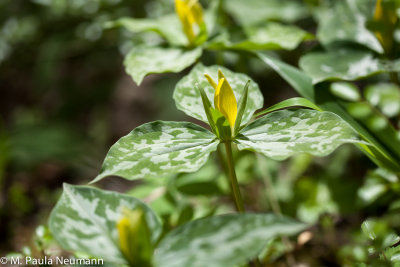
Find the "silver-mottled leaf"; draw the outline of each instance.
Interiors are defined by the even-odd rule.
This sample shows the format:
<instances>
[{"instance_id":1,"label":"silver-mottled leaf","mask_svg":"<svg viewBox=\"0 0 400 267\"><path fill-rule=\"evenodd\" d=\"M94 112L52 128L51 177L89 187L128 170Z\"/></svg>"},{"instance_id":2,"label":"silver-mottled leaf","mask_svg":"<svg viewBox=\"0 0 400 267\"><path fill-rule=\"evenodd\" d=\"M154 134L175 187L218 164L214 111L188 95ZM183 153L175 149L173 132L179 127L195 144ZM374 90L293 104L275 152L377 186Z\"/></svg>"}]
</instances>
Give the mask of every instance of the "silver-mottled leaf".
<instances>
[{"instance_id":1,"label":"silver-mottled leaf","mask_svg":"<svg viewBox=\"0 0 400 267\"><path fill-rule=\"evenodd\" d=\"M235 73L221 66L216 65L208 67L201 64L197 64L188 75L181 79L176 86L173 96L177 107L188 115L208 123L207 117L204 109L199 91L194 87L197 82L201 88L203 88L209 99L213 100L215 91L213 87L208 82L204 76L205 73L209 74L215 81L218 81L217 77L218 69L222 70L233 90L237 101L241 98L245 85L248 80L251 80L249 87L247 103L242 120L243 123L248 122L255 111L263 106L263 97L257 84L247 75L239 73Z\"/></svg>"},{"instance_id":2,"label":"silver-mottled leaf","mask_svg":"<svg viewBox=\"0 0 400 267\"><path fill-rule=\"evenodd\" d=\"M118 20L107 23L106 26L107 28L120 26L123 27L129 31L134 33L138 33L148 31L152 31L157 33L168 41L170 44L178 46L183 46L187 44L187 40L182 30L181 24L176 14L169 14L156 19L142 18L133 18L127 17L118 19Z\"/></svg>"},{"instance_id":3,"label":"silver-mottled leaf","mask_svg":"<svg viewBox=\"0 0 400 267\"><path fill-rule=\"evenodd\" d=\"M374 1L356 0L344 0L342 1L335 1L333 7L328 6L319 10L317 18L318 18L319 24L317 36L321 43L326 46L332 43L339 41L353 42L361 44L379 53L383 53L383 49L373 32L366 28L368 17L366 13L372 11L374 7Z\"/></svg>"},{"instance_id":4,"label":"silver-mottled leaf","mask_svg":"<svg viewBox=\"0 0 400 267\"><path fill-rule=\"evenodd\" d=\"M154 73L179 72L191 65L202 55L202 48L197 48L190 50L186 50L179 48L165 48L159 47L139 46L133 48L127 55L125 58L124 63L126 71L139 86L146 75Z\"/></svg>"},{"instance_id":5,"label":"silver-mottled leaf","mask_svg":"<svg viewBox=\"0 0 400 267\"><path fill-rule=\"evenodd\" d=\"M325 52L314 52L307 54L300 59L300 66L306 73L312 77L314 84L326 80L355 80L382 72L393 71L400 69L398 63L392 62L385 62L378 59L371 53L360 50L344 49L338 49Z\"/></svg>"},{"instance_id":6,"label":"silver-mottled leaf","mask_svg":"<svg viewBox=\"0 0 400 267\"><path fill-rule=\"evenodd\" d=\"M243 129L238 136L236 142L240 150L245 149L249 149L263 154L266 156L276 160L283 160L295 154L305 152L317 156L326 156L343 143L356 143L361 142L353 129L339 117L333 113L329 112L322 112L311 110L299 109L301 110L284 110L271 113L256 120Z\"/></svg>"},{"instance_id":7,"label":"silver-mottled leaf","mask_svg":"<svg viewBox=\"0 0 400 267\"><path fill-rule=\"evenodd\" d=\"M301 19L307 16L308 12L304 5L301 4L296 1L288 0L283 1L279 0L230 0L224 2L225 8L232 16L237 22L243 25L253 25L258 24L264 22L268 20L276 20L286 22L293 22L297 20Z\"/></svg>"},{"instance_id":8,"label":"silver-mottled leaf","mask_svg":"<svg viewBox=\"0 0 400 267\"><path fill-rule=\"evenodd\" d=\"M195 124L186 122L171 122L155 121L140 126L124 137L117 141L110 149L104 161L102 169L99 175L92 181L95 182L107 176L113 175L120 176L129 180L152 177L164 177L169 174L184 172L193 172L198 170L206 161L210 153L216 150L218 143L216 136L207 130Z\"/></svg>"},{"instance_id":9,"label":"silver-mottled leaf","mask_svg":"<svg viewBox=\"0 0 400 267\"><path fill-rule=\"evenodd\" d=\"M156 216L150 208L139 200L133 197L117 193L84 186L75 186L64 183L64 191L56 206L50 215L49 224L50 229L55 238L64 249L71 251L75 251L87 253L113 263L126 263L119 249L119 239L116 224L121 218L122 214L122 209L127 208L132 210L136 208L140 208L144 211L148 225L151 231L153 243L157 240L161 232L161 226Z\"/></svg>"},{"instance_id":10,"label":"silver-mottled leaf","mask_svg":"<svg viewBox=\"0 0 400 267\"><path fill-rule=\"evenodd\" d=\"M306 225L288 218L279 216L272 214L234 214L218 216L197 220L184 225L170 232L162 241L156 250L154 257L154 263L155 267L205 267L227 267L240 266L253 259L258 256L269 240L279 236L288 236L293 235L305 229Z\"/></svg>"},{"instance_id":11,"label":"silver-mottled leaf","mask_svg":"<svg viewBox=\"0 0 400 267\"><path fill-rule=\"evenodd\" d=\"M248 39L234 43L228 40L229 37L223 35L215 39L208 44L208 48L215 50L233 49L236 50L275 50L279 49L292 50L296 48L304 40L312 38L312 35L301 29L295 26L282 24L274 22L268 22L258 26L254 26L243 28L246 34Z\"/></svg>"}]
</instances>

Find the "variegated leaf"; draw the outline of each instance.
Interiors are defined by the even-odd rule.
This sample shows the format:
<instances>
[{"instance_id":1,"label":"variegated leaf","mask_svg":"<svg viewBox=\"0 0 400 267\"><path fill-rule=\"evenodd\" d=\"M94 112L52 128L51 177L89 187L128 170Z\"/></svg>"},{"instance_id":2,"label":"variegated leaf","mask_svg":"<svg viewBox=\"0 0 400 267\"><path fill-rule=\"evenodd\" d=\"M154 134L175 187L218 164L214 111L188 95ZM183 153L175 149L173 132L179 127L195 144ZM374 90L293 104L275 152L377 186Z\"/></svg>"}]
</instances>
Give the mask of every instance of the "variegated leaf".
<instances>
[{"instance_id":1,"label":"variegated leaf","mask_svg":"<svg viewBox=\"0 0 400 267\"><path fill-rule=\"evenodd\" d=\"M193 172L198 170L201 166L205 164L210 153L216 150L219 142L216 140L216 136L207 130L195 124L186 122L171 122L155 121L140 126L124 137L117 141L110 149L104 161L102 169L100 173L93 182L95 182L107 176L113 175L120 176L129 180L152 177L163 177L169 174L184 172Z\"/></svg>"},{"instance_id":2,"label":"variegated leaf","mask_svg":"<svg viewBox=\"0 0 400 267\"><path fill-rule=\"evenodd\" d=\"M300 28L290 25L286 25L274 22L267 22L269 23L264 23L260 26L246 27L244 30L247 36L246 40L241 41L234 43L229 40L229 36L225 35L221 35L221 36L208 43L208 48L212 50L222 50L226 49L241 50L247 50L251 51L256 50L275 50L279 49L292 50L299 46L302 41L313 38L313 36Z\"/></svg>"},{"instance_id":3,"label":"variegated leaf","mask_svg":"<svg viewBox=\"0 0 400 267\"><path fill-rule=\"evenodd\" d=\"M223 3L226 9L232 16L237 22L243 25L252 25L261 24L269 20L274 20L286 22L293 22L300 19L305 18L308 14L307 10L304 5L296 1L290 0L281 1L281 0L230 0Z\"/></svg>"},{"instance_id":4,"label":"variegated leaf","mask_svg":"<svg viewBox=\"0 0 400 267\"><path fill-rule=\"evenodd\" d=\"M300 59L300 67L313 78L313 83L316 83L327 80L348 80L350 81L360 79L375 74L383 72L396 71L400 70L400 66L398 62L383 61L375 57L372 53L359 50L346 49L342 48L343 49L333 50L325 52L314 52L307 54Z\"/></svg>"},{"instance_id":5,"label":"variegated leaf","mask_svg":"<svg viewBox=\"0 0 400 267\"><path fill-rule=\"evenodd\" d=\"M83 186L75 186L64 183L64 190L62 195L56 206L51 213L49 223L50 229L55 238L64 249L71 251L75 251L87 253L113 263L126 263L119 249L119 239L116 224L122 217L122 209L127 208L132 210L136 208L140 208L144 211L148 225L151 231L153 243L157 240L161 232L161 226L156 216L150 208L139 200L133 197L113 192L104 191L94 188Z\"/></svg>"},{"instance_id":6,"label":"variegated leaf","mask_svg":"<svg viewBox=\"0 0 400 267\"><path fill-rule=\"evenodd\" d=\"M366 28L369 13L374 9L375 1L355 0L344 0L342 1L336 1L331 3L334 5L327 5L319 9L316 13L319 24L317 35L320 42L325 46L327 46L338 41L359 43L379 53L383 53L383 49L373 32Z\"/></svg>"},{"instance_id":7,"label":"variegated leaf","mask_svg":"<svg viewBox=\"0 0 400 267\"><path fill-rule=\"evenodd\" d=\"M155 252L154 259L154 263L155 267L205 267L227 267L240 266L257 257L269 240L279 236L288 236L293 235L305 229L306 225L288 218L271 214L234 214L211 217L194 221L184 225L170 232L161 242Z\"/></svg>"},{"instance_id":8,"label":"variegated leaf","mask_svg":"<svg viewBox=\"0 0 400 267\"><path fill-rule=\"evenodd\" d=\"M245 123L249 121L255 111L263 106L263 97L257 84L247 75L239 73L235 73L223 67L216 65L207 67L201 64L197 64L188 75L181 79L176 86L173 96L177 107L188 115L208 123L207 117L204 109L199 91L194 87L197 82L201 88L203 88L209 99L213 101L215 91L204 76L205 73L209 74L215 81L218 81L217 77L218 69L222 71L226 77L234 92L236 99L239 100L244 92L244 88L247 81L251 80L248 90L248 96L246 108L241 122Z\"/></svg>"},{"instance_id":9,"label":"variegated leaf","mask_svg":"<svg viewBox=\"0 0 400 267\"><path fill-rule=\"evenodd\" d=\"M109 22L106 25L107 28L120 26L123 27L129 31L134 33L138 33L148 31L152 31L157 33L168 41L172 45L180 46L187 45L187 40L182 30L181 24L176 14L169 14L156 19L142 18L133 18L129 17L121 18L115 21Z\"/></svg>"},{"instance_id":10,"label":"variegated leaf","mask_svg":"<svg viewBox=\"0 0 400 267\"><path fill-rule=\"evenodd\" d=\"M190 50L185 50L181 48L168 48L144 46L139 46L132 49L125 58L124 63L126 71L139 86L146 75L154 73L179 72L192 64L202 55L202 48L197 48Z\"/></svg>"},{"instance_id":11,"label":"variegated leaf","mask_svg":"<svg viewBox=\"0 0 400 267\"><path fill-rule=\"evenodd\" d=\"M247 149L261 153L268 157L277 160L283 160L295 154L305 152L317 156L324 156L330 153L343 143L357 143L361 142L353 129L344 121L334 113L311 110L299 109L301 110L284 110L271 113L258 119L250 124L241 131L238 136L236 142L240 150Z\"/></svg>"}]
</instances>

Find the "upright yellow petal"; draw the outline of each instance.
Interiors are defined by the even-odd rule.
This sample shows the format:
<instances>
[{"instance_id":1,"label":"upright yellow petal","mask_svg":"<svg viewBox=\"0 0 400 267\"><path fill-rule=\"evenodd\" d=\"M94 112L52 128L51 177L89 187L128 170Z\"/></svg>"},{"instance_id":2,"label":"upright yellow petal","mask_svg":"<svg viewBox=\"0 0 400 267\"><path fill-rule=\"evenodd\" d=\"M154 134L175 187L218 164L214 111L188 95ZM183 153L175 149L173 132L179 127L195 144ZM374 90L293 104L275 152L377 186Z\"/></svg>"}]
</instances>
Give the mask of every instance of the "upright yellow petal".
<instances>
[{"instance_id":1,"label":"upright yellow petal","mask_svg":"<svg viewBox=\"0 0 400 267\"><path fill-rule=\"evenodd\" d=\"M202 7L198 1L199 0L175 0L175 6L176 12L181 22L183 30L190 44L193 44L196 40L197 35L201 32L201 25L204 23L203 18L203 11Z\"/></svg>"},{"instance_id":2,"label":"upright yellow petal","mask_svg":"<svg viewBox=\"0 0 400 267\"><path fill-rule=\"evenodd\" d=\"M208 74L204 74L204 75L208 81L212 86L216 91L217 89L217 85L213 79Z\"/></svg>"},{"instance_id":3,"label":"upright yellow petal","mask_svg":"<svg viewBox=\"0 0 400 267\"><path fill-rule=\"evenodd\" d=\"M231 87L226 79L227 78L221 78L219 81L215 94L214 98L214 102L215 108L221 112L225 117L228 121L232 129L234 129L233 128L235 124L237 113L237 102L235 96Z\"/></svg>"}]
</instances>

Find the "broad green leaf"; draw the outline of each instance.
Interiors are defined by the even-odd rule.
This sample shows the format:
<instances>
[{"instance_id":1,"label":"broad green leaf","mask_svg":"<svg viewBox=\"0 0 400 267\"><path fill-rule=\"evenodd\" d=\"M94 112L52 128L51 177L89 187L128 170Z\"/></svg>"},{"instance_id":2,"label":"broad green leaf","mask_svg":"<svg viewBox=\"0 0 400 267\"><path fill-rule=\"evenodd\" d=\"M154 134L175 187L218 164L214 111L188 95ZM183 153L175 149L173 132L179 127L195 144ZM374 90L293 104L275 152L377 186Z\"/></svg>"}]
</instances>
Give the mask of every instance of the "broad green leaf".
<instances>
[{"instance_id":1,"label":"broad green leaf","mask_svg":"<svg viewBox=\"0 0 400 267\"><path fill-rule=\"evenodd\" d=\"M288 218L279 216L272 214L249 214L234 214L218 216L197 220L184 225L170 232L161 242L156 250L154 257L154 263L155 267L205 267L230 267L239 266L257 257L269 241L278 236L288 236L293 235L305 229L306 225Z\"/></svg>"},{"instance_id":2,"label":"broad green leaf","mask_svg":"<svg viewBox=\"0 0 400 267\"><path fill-rule=\"evenodd\" d=\"M216 136L207 130L195 124L186 122L171 122L155 121L140 126L124 137L117 141L110 149L104 161L100 174L95 178L93 182L98 181L107 176L114 175L122 177L129 180L152 177L158 177L181 172L193 172L198 170L207 160L210 153L216 150L218 143Z\"/></svg>"},{"instance_id":3,"label":"broad green leaf","mask_svg":"<svg viewBox=\"0 0 400 267\"><path fill-rule=\"evenodd\" d=\"M191 65L202 55L202 48L197 48L190 50L186 50L179 48L165 48L159 47L139 46L133 48L127 55L125 58L124 63L126 71L139 86L146 75L154 73L179 72Z\"/></svg>"},{"instance_id":4,"label":"broad green leaf","mask_svg":"<svg viewBox=\"0 0 400 267\"><path fill-rule=\"evenodd\" d=\"M330 89L333 95L334 95L348 101L359 101L361 98L359 91L359 90L356 85L355 85L351 83L341 82L331 83Z\"/></svg>"},{"instance_id":5,"label":"broad green leaf","mask_svg":"<svg viewBox=\"0 0 400 267\"><path fill-rule=\"evenodd\" d=\"M347 122L362 136L365 141L374 145L375 146L370 146L360 145L359 148L373 161L379 166L389 169L395 172L400 172L400 165L396 159L396 147L400 147L400 145L393 147L393 142L397 143L396 139L387 138L385 132L383 136L376 136L367 128L348 114L342 104L330 94L328 88L314 88L310 77L300 70L264 53L257 53L258 57L266 64L276 71L301 95L315 103L324 110L333 112L338 115Z\"/></svg>"},{"instance_id":6,"label":"broad green leaf","mask_svg":"<svg viewBox=\"0 0 400 267\"><path fill-rule=\"evenodd\" d=\"M398 64L391 62L385 62L374 57L372 53L359 50L341 48L341 49L324 52L312 52L301 57L299 65L306 73L312 77L314 84L326 80L355 80L383 72L395 71L399 68Z\"/></svg>"},{"instance_id":7,"label":"broad green leaf","mask_svg":"<svg viewBox=\"0 0 400 267\"><path fill-rule=\"evenodd\" d=\"M300 43L305 40L310 39L312 35L301 29L295 26L281 24L274 22L269 22L260 26L248 27L244 29L248 39L246 40L233 43L226 38L218 38L214 41L211 41L208 45L208 49L222 50L226 49L239 50L275 50L279 49L292 50L299 46Z\"/></svg>"},{"instance_id":8,"label":"broad green leaf","mask_svg":"<svg viewBox=\"0 0 400 267\"><path fill-rule=\"evenodd\" d=\"M263 154L266 156L276 160L282 160L298 153L308 153L317 156L326 156L343 143L356 143L361 142L354 130L345 122L332 112L323 112L302 109L304 110L283 110L274 112L266 115L256 120L244 128L239 134L236 140L239 149L249 149Z\"/></svg>"},{"instance_id":9,"label":"broad green leaf","mask_svg":"<svg viewBox=\"0 0 400 267\"><path fill-rule=\"evenodd\" d=\"M199 87L203 88L209 100L210 99L214 99L215 90L208 82L204 75L206 73L212 77L214 81L218 81L217 74L219 69L223 72L232 88L234 92L236 99L240 99L244 92L244 88L247 81L251 80L248 90L248 98L246 108L241 122L245 123L249 121L255 111L263 106L263 96L257 84L253 81L247 75L239 73L235 73L221 66L216 65L207 67L201 64L197 64L188 75L181 79L176 86L173 96L177 107L188 115L208 123L207 117L204 109L199 91L195 89L195 84L198 83Z\"/></svg>"},{"instance_id":10,"label":"broad green leaf","mask_svg":"<svg viewBox=\"0 0 400 267\"><path fill-rule=\"evenodd\" d=\"M145 19L131 18L127 17L118 19L118 20L106 23L105 28L118 27L123 27L129 31L134 33L138 33L148 31L152 31L157 33L168 41L171 45L182 46L187 44L187 40L185 36L182 31L181 24L176 14L170 14L161 17L157 19L153 19L143 18Z\"/></svg>"},{"instance_id":11,"label":"broad green leaf","mask_svg":"<svg viewBox=\"0 0 400 267\"><path fill-rule=\"evenodd\" d=\"M317 36L320 42L325 46L338 41L355 42L363 45L379 53L383 53L383 49L378 40L372 32L366 28L366 23L368 18L366 12L371 12L373 9L373 1L357 0L345 0L343 1L335 1L334 7L328 6L319 10L318 16L319 25L317 33ZM365 6L372 4L372 6Z\"/></svg>"},{"instance_id":12,"label":"broad green leaf","mask_svg":"<svg viewBox=\"0 0 400 267\"><path fill-rule=\"evenodd\" d=\"M322 111L320 108L313 103L307 99L299 97L294 97L296 98L292 98L284 100L256 114L257 117L277 110L295 106L302 107L307 107L315 110Z\"/></svg>"},{"instance_id":13,"label":"broad green leaf","mask_svg":"<svg viewBox=\"0 0 400 267\"><path fill-rule=\"evenodd\" d=\"M125 208L131 209L140 208L145 212L147 222L152 234L152 241L155 243L161 232L161 225L152 210L136 198L114 192L104 191L94 188L83 186L75 186L64 183L64 191L56 206L51 213L49 221L49 226L52 233L55 238L64 249L71 251L77 251L87 253L113 263L126 263L119 249L119 242L116 224L122 216L122 210Z\"/></svg>"},{"instance_id":14,"label":"broad green leaf","mask_svg":"<svg viewBox=\"0 0 400 267\"><path fill-rule=\"evenodd\" d=\"M389 117L393 117L400 114L400 88L394 84L381 83L377 84L368 86L365 90L365 96L368 101L373 105L379 108L383 114Z\"/></svg>"},{"instance_id":15,"label":"broad green leaf","mask_svg":"<svg viewBox=\"0 0 400 267\"><path fill-rule=\"evenodd\" d=\"M305 6L296 1L287 0L283 1L277 0L230 0L224 2L225 8L239 24L246 25L253 25L262 23L268 20L276 20L286 22L293 22L300 19L305 18L308 14L307 10Z\"/></svg>"}]
</instances>

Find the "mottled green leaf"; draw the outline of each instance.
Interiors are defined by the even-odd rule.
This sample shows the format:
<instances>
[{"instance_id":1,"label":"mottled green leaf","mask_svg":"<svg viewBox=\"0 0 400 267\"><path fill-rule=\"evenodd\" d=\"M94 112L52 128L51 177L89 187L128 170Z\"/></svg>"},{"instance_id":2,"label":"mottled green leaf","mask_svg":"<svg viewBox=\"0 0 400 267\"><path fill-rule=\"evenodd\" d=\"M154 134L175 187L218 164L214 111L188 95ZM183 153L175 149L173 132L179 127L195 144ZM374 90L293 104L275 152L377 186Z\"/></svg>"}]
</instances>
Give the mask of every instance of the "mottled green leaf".
<instances>
[{"instance_id":1,"label":"mottled green leaf","mask_svg":"<svg viewBox=\"0 0 400 267\"><path fill-rule=\"evenodd\" d=\"M283 110L274 112L267 115L256 120L243 129L239 134L236 140L239 149L249 149L263 154L266 156L276 160L283 160L295 154L304 152L319 156L326 156L343 143L356 143L361 142L353 129L339 117L333 113L301 109L303 110Z\"/></svg>"},{"instance_id":2,"label":"mottled green leaf","mask_svg":"<svg viewBox=\"0 0 400 267\"><path fill-rule=\"evenodd\" d=\"M210 153L216 150L218 143L216 136L207 130L195 124L186 122L171 122L155 121L139 126L112 146L105 159L100 174L92 181L95 182L107 176L113 175L120 176L129 180L152 177L163 177L169 174L184 172L193 172L199 169L206 161Z\"/></svg>"},{"instance_id":3,"label":"mottled green leaf","mask_svg":"<svg viewBox=\"0 0 400 267\"><path fill-rule=\"evenodd\" d=\"M124 63L126 71L139 86L146 75L154 73L179 72L191 65L202 55L202 48L197 48L190 50L185 50L181 48L165 48L159 47L139 46L133 48L127 55L125 58Z\"/></svg>"},{"instance_id":4,"label":"mottled green leaf","mask_svg":"<svg viewBox=\"0 0 400 267\"><path fill-rule=\"evenodd\" d=\"M286 217L282 217L272 214L230 214L197 220L184 225L170 232L161 242L156 250L154 258L154 263L155 267L205 267L228 267L239 266L257 257L268 241L278 236L288 236L296 234L306 228L305 224L293 220Z\"/></svg>"},{"instance_id":5,"label":"mottled green leaf","mask_svg":"<svg viewBox=\"0 0 400 267\"><path fill-rule=\"evenodd\" d=\"M371 53L360 50L346 49L341 48L341 49L324 52L314 52L307 54L300 59L300 66L306 73L312 77L314 84L326 80L355 80L379 73L398 70L399 66L394 62L382 61L377 58Z\"/></svg>"},{"instance_id":6,"label":"mottled green leaf","mask_svg":"<svg viewBox=\"0 0 400 267\"><path fill-rule=\"evenodd\" d=\"M122 216L122 209L126 208L131 209L140 208L144 211L148 225L151 230L153 243L157 240L161 231L161 225L152 210L136 198L114 192L104 191L94 188L82 186L76 186L64 184L64 191L56 206L50 215L49 226L53 235L63 248L70 251L75 251L87 253L91 255L99 257L107 261L117 263L126 263L119 249L119 239L116 224Z\"/></svg>"},{"instance_id":7,"label":"mottled green leaf","mask_svg":"<svg viewBox=\"0 0 400 267\"><path fill-rule=\"evenodd\" d=\"M308 12L304 5L301 4L296 1L287 0L283 1L277 0L230 0L224 2L225 8L232 16L237 22L243 25L253 25L258 24L264 22L268 20L276 20L286 22L293 22L297 20L301 19L307 16Z\"/></svg>"},{"instance_id":8,"label":"mottled green leaf","mask_svg":"<svg viewBox=\"0 0 400 267\"><path fill-rule=\"evenodd\" d=\"M241 122L245 123L249 121L255 111L263 106L263 97L257 84L253 81L247 75L239 73L235 73L221 66L214 65L214 66L207 67L201 64L197 64L188 75L181 79L176 86L173 96L177 107L188 115L208 123L207 117L204 109L199 91L194 87L197 82L201 88L203 88L209 99L214 99L215 90L208 82L204 75L206 73L210 75L217 82L217 74L219 69L223 72L232 88L234 92L236 99L239 100L244 92L244 88L247 81L251 80L248 90L248 96L246 108Z\"/></svg>"},{"instance_id":9,"label":"mottled green leaf","mask_svg":"<svg viewBox=\"0 0 400 267\"><path fill-rule=\"evenodd\" d=\"M393 145L393 141L398 142L397 138L390 138L394 135L391 130L387 132L384 131L376 133L349 115L338 101L332 96L327 88L315 88L310 77L300 70L282 61L264 53L257 53L258 57L265 63L280 74L299 94L307 98L315 103L324 110L331 111L338 115L348 123L369 143L374 145L366 147L363 143L359 147L365 154L379 166L398 172L400 171L400 166L397 159L399 149L397 149L400 145Z\"/></svg>"},{"instance_id":10,"label":"mottled green leaf","mask_svg":"<svg viewBox=\"0 0 400 267\"><path fill-rule=\"evenodd\" d=\"M368 101L373 105L379 108L382 112L384 114L389 117L393 117L400 114L400 88L394 84L382 83L378 83L380 84L371 85L366 88L365 92L365 96Z\"/></svg>"},{"instance_id":11,"label":"mottled green leaf","mask_svg":"<svg viewBox=\"0 0 400 267\"><path fill-rule=\"evenodd\" d=\"M319 25L317 33L317 37L322 44L326 46L334 42L340 41L353 42L361 44L379 53L383 53L383 49L377 38L373 35L375 34L366 28L366 23L368 18L366 12L371 12L373 9L373 5L367 7L364 5L370 5L374 1L356 0L347 0L343 1L334 1L334 7L328 6L319 10L318 17Z\"/></svg>"},{"instance_id":12,"label":"mottled green leaf","mask_svg":"<svg viewBox=\"0 0 400 267\"><path fill-rule=\"evenodd\" d=\"M180 46L187 44L187 40L182 30L181 24L176 14L170 14L161 17L157 19L141 18L142 19L134 18L128 18L130 17L121 18L115 21L109 22L106 25L107 28L114 27L123 27L129 31L134 33L138 33L148 31L152 31L157 33L168 41L170 44Z\"/></svg>"},{"instance_id":13,"label":"mottled green leaf","mask_svg":"<svg viewBox=\"0 0 400 267\"><path fill-rule=\"evenodd\" d=\"M312 35L301 29L295 26L287 25L274 22L269 22L259 26L248 27L244 29L248 39L234 43L228 40L228 38L218 38L208 44L208 48L218 50L230 49L237 50L274 50L281 49L292 50L299 46L301 42L312 37Z\"/></svg>"}]
</instances>

